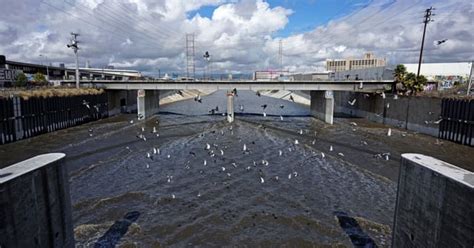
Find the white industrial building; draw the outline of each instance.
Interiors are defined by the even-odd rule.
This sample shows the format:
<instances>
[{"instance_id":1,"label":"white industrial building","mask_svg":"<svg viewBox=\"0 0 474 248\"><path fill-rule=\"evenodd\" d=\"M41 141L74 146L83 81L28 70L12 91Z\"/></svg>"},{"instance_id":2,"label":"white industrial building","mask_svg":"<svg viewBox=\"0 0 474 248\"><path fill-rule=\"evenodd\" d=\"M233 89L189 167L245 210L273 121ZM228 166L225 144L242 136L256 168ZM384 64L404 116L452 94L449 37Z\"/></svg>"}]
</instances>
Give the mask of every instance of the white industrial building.
<instances>
[{"instance_id":1,"label":"white industrial building","mask_svg":"<svg viewBox=\"0 0 474 248\"><path fill-rule=\"evenodd\" d=\"M433 79L434 80L438 77L450 77L454 76L459 77L466 79L469 77L472 65L472 62L458 62L454 63L421 63L421 70L420 74L423 75L429 79ZM404 64L408 72L417 73L418 67L418 63Z\"/></svg>"}]
</instances>

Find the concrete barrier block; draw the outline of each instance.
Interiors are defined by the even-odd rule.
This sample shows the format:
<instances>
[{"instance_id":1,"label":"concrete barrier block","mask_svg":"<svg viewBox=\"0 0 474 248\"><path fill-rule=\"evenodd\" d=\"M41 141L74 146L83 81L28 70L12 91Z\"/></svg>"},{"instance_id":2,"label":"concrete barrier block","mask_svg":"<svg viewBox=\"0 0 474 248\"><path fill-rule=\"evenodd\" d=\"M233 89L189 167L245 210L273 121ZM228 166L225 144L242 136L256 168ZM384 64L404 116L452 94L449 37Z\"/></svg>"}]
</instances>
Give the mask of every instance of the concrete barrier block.
<instances>
[{"instance_id":1,"label":"concrete barrier block","mask_svg":"<svg viewBox=\"0 0 474 248\"><path fill-rule=\"evenodd\" d=\"M474 247L474 173L436 159L419 154L403 154L401 163L393 232L393 247Z\"/></svg>"},{"instance_id":2,"label":"concrete barrier block","mask_svg":"<svg viewBox=\"0 0 474 248\"><path fill-rule=\"evenodd\" d=\"M63 165L65 154L60 153L40 155L0 170L0 247L74 247L70 195L66 169Z\"/></svg>"}]
</instances>

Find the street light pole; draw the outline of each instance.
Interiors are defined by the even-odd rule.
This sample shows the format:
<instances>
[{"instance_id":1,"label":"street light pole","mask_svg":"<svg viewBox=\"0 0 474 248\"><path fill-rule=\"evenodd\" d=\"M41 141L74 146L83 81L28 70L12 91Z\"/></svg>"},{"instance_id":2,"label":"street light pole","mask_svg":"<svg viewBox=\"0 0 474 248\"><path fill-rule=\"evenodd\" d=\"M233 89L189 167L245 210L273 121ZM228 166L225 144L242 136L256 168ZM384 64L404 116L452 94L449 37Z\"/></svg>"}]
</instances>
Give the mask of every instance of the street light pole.
<instances>
[{"instance_id":1,"label":"street light pole","mask_svg":"<svg viewBox=\"0 0 474 248\"><path fill-rule=\"evenodd\" d=\"M71 44L68 44L67 46L68 48L72 48L75 54L75 58L76 70L75 72L76 76L76 88L79 88L80 86L79 80L80 82L79 74L78 55L78 50L79 50L77 38L79 35L78 33L71 33L72 38L71 39Z\"/></svg>"},{"instance_id":2,"label":"street light pole","mask_svg":"<svg viewBox=\"0 0 474 248\"><path fill-rule=\"evenodd\" d=\"M44 57L46 61L46 80L49 81L49 72L48 61L48 57L46 56L41 55L43 54L38 55L43 58ZM42 62L40 63L43 63L43 59Z\"/></svg>"},{"instance_id":3,"label":"street light pole","mask_svg":"<svg viewBox=\"0 0 474 248\"><path fill-rule=\"evenodd\" d=\"M203 56L203 57L207 63L207 69L209 72L208 71L209 76L209 80L211 79L212 75L211 69L210 67L210 63L211 57L208 51L206 51L204 55ZM206 73L206 68L205 71ZM204 76L205 78L205 75Z\"/></svg>"},{"instance_id":4,"label":"street light pole","mask_svg":"<svg viewBox=\"0 0 474 248\"><path fill-rule=\"evenodd\" d=\"M74 51L75 55L75 62L76 68L75 72L76 78L75 76L76 80L76 88L80 88L80 84L79 82L80 78L79 69L78 60L78 56L77 49Z\"/></svg>"}]
</instances>

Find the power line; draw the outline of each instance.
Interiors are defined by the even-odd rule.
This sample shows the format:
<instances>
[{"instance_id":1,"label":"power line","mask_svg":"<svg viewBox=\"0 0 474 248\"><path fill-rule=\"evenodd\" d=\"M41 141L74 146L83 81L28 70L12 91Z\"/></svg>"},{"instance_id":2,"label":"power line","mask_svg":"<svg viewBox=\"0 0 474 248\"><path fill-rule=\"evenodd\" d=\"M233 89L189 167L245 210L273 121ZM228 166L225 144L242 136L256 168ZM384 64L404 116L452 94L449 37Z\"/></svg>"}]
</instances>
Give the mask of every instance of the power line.
<instances>
[{"instance_id":1,"label":"power line","mask_svg":"<svg viewBox=\"0 0 474 248\"><path fill-rule=\"evenodd\" d=\"M154 28L153 22L155 22L155 20L148 18L149 19L143 17L139 15L135 16L128 13L131 13L135 11L133 10L125 7L123 3L118 3L114 5L113 2L106 2L121 9L123 13L127 15L139 23L141 19L147 25ZM175 35L176 36L181 36L182 34L175 31L165 26L161 26L160 29L163 30L162 33L171 36ZM156 30L157 33L161 32L158 30ZM105 1L103 4L104 4L105 7Z\"/></svg>"},{"instance_id":2,"label":"power line","mask_svg":"<svg viewBox=\"0 0 474 248\"><path fill-rule=\"evenodd\" d=\"M422 3L422 1L418 1L411 5L406 8L402 9L402 10L395 13L395 14L388 17L384 18L384 20L377 23L371 26L370 26L357 31L360 32L358 33L367 31L381 25L382 24L405 12ZM321 40L319 40L319 44L326 43L328 43L333 40L341 34L338 33L334 33L334 34L327 36ZM370 17L363 20L354 25L353 26L353 30L357 29L359 25L363 22L367 21L369 19L374 17L374 15L371 15ZM317 52L319 51L319 49L317 50L307 51L303 51L300 53L295 54L291 54L291 56L302 54L302 53L307 54Z\"/></svg>"},{"instance_id":3,"label":"power line","mask_svg":"<svg viewBox=\"0 0 474 248\"><path fill-rule=\"evenodd\" d=\"M166 39L168 39L171 35L163 33L158 30L154 30L154 29L151 30L146 28L142 26L139 20L135 18L128 14L128 12L121 13L116 11L112 8L108 7L105 3L109 3L108 2L104 2L104 3L99 6L101 7L94 9L97 11L104 14L105 13L110 17L114 19L115 21L123 23L131 28L132 28L130 23L125 22L126 19L122 18L125 16L129 18L134 20L138 27L141 27L141 29L133 28L134 29L138 31L144 32L145 34L154 35L161 38ZM121 8L121 5L113 5L120 8ZM105 10L106 11L102 11L101 8ZM93 9L87 8L88 9L92 10Z\"/></svg>"},{"instance_id":4,"label":"power line","mask_svg":"<svg viewBox=\"0 0 474 248\"><path fill-rule=\"evenodd\" d=\"M143 38L156 42L157 38L136 30L127 23L124 22L118 18L108 13L103 13L103 15L100 15L100 19L98 17L98 15L94 15L93 13L90 13L91 9L83 5L79 4L76 2L75 4L71 3L66 0L64 2L72 6L72 7L76 7L77 10L87 14L93 18L101 20L101 21L106 23L112 27L116 27L115 28L127 33L132 32L136 34L137 34ZM112 22L115 21L119 26L114 25L114 23L109 22L111 20L105 18L108 17L112 19ZM130 28L126 30L123 26Z\"/></svg>"},{"instance_id":5,"label":"power line","mask_svg":"<svg viewBox=\"0 0 474 248\"><path fill-rule=\"evenodd\" d=\"M49 7L57 10L67 15L77 19L87 24L96 28L104 31L107 33L108 33L113 36L119 37L125 39L129 39L130 37L131 36L127 36L120 32L111 32L111 30L101 26L95 24L83 18L65 10L60 8L45 1L40 2L43 4L44 4ZM155 44L154 42L152 43L153 42L146 41L150 44ZM153 48L151 47L150 47L148 48Z\"/></svg>"}]
</instances>

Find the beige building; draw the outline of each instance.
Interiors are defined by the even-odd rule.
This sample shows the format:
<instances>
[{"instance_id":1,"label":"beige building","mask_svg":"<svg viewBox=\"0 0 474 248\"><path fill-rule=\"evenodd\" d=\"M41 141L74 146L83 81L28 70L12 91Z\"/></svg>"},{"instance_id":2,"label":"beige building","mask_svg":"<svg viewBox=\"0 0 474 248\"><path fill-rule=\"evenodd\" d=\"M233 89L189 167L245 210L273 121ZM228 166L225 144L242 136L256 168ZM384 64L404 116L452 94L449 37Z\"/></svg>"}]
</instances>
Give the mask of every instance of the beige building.
<instances>
[{"instance_id":1,"label":"beige building","mask_svg":"<svg viewBox=\"0 0 474 248\"><path fill-rule=\"evenodd\" d=\"M326 63L326 70L333 72L344 71L369 68L386 66L386 59L379 59L375 57L373 53L366 53L362 59L352 59L354 58L327 60Z\"/></svg>"}]
</instances>

